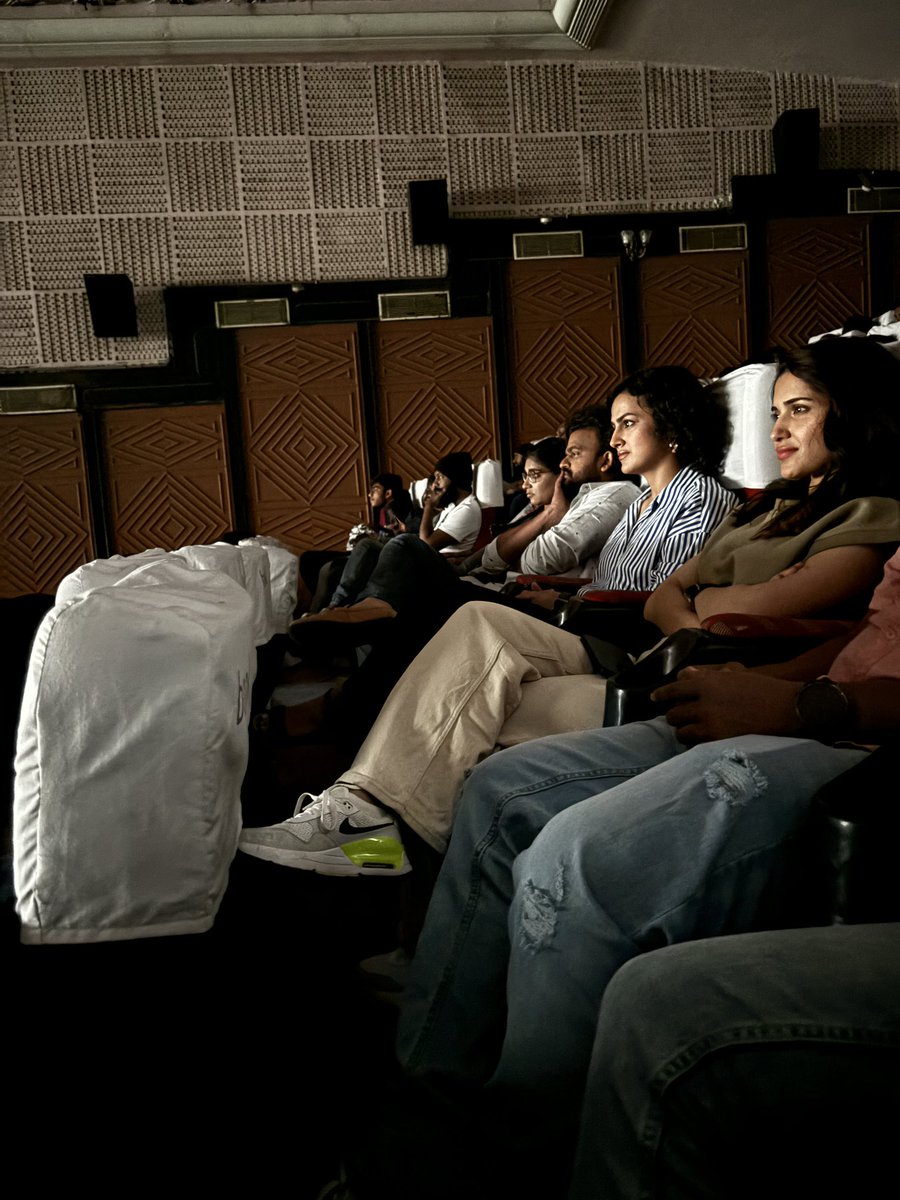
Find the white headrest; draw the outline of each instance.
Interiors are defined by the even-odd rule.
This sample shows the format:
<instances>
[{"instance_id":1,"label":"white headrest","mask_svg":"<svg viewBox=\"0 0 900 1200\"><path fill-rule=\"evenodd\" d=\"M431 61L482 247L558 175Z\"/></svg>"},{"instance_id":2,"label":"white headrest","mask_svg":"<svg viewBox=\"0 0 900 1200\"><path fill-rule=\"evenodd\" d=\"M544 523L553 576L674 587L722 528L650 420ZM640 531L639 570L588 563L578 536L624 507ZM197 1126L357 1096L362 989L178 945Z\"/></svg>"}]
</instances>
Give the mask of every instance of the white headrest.
<instances>
[{"instance_id":1,"label":"white headrest","mask_svg":"<svg viewBox=\"0 0 900 1200\"><path fill-rule=\"evenodd\" d=\"M779 464L771 439L772 419L771 415L772 393L777 367L773 364L749 364L723 376L718 384L728 406L732 427L732 437L723 468L722 481L726 486L734 488L762 488L780 476Z\"/></svg>"},{"instance_id":2,"label":"white headrest","mask_svg":"<svg viewBox=\"0 0 900 1200\"><path fill-rule=\"evenodd\" d=\"M504 503L502 471L500 461L489 459L477 463L474 468L473 490L477 500L483 507L500 508Z\"/></svg>"}]
</instances>

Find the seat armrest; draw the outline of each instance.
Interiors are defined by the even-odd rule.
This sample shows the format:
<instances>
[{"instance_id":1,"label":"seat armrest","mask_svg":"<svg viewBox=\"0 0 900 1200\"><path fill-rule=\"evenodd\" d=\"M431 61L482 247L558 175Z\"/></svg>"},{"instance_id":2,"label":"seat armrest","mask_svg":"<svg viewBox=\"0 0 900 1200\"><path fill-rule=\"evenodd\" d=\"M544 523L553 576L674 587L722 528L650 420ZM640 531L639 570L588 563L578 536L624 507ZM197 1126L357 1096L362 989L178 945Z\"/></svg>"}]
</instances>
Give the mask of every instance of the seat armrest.
<instances>
[{"instance_id":1,"label":"seat armrest","mask_svg":"<svg viewBox=\"0 0 900 1200\"><path fill-rule=\"evenodd\" d=\"M804 896L812 902L812 911L804 918L811 924L843 924L891 922L900 921L900 880L896 868L896 848L900 831L900 808L896 803L896 781L900 760L900 742L885 744L819 790L812 802L809 821L812 879L803 881Z\"/></svg>"},{"instance_id":2,"label":"seat armrest","mask_svg":"<svg viewBox=\"0 0 900 1200\"><path fill-rule=\"evenodd\" d=\"M635 654L656 643L660 635L658 628L643 618L643 602L595 603L576 596L568 599L556 617L556 623L564 630L580 636L591 636L622 646ZM621 593L625 596L640 595L636 593ZM606 593L610 596L615 596L619 593Z\"/></svg>"},{"instance_id":3,"label":"seat armrest","mask_svg":"<svg viewBox=\"0 0 900 1200\"><path fill-rule=\"evenodd\" d=\"M517 575L516 584L521 586L528 587L536 586L540 588L573 592L592 583L592 578L576 578L565 576L523 575Z\"/></svg>"},{"instance_id":4,"label":"seat armrest","mask_svg":"<svg viewBox=\"0 0 900 1200\"><path fill-rule=\"evenodd\" d=\"M588 601L594 603L620 606L637 605L643 605L652 593L648 591L613 590L592 589L583 593L579 598L583 601Z\"/></svg>"},{"instance_id":5,"label":"seat armrest","mask_svg":"<svg viewBox=\"0 0 900 1200\"><path fill-rule=\"evenodd\" d=\"M848 632L854 628L857 622L841 620L834 620L723 613L708 617L702 623L702 628L716 635L739 638L794 639L825 641Z\"/></svg>"}]
</instances>

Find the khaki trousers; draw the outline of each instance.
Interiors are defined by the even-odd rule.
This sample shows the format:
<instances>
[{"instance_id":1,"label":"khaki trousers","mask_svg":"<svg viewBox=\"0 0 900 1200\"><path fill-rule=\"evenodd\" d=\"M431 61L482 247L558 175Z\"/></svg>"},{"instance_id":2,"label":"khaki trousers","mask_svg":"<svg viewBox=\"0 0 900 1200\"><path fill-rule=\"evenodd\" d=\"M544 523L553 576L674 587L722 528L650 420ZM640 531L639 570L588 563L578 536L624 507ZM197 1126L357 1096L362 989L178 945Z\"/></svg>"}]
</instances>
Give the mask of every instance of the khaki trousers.
<instances>
[{"instance_id":1,"label":"khaki trousers","mask_svg":"<svg viewBox=\"0 0 900 1200\"><path fill-rule=\"evenodd\" d=\"M445 851L464 774L491 751L549 734L601 727L605 681L591 673L591 664L579 638L545 622L498 604L471 602L462 606L418 655L395 686L352 765L340 782L360 787L401 816L430 846Z\"/></svg>"}]
</instances>

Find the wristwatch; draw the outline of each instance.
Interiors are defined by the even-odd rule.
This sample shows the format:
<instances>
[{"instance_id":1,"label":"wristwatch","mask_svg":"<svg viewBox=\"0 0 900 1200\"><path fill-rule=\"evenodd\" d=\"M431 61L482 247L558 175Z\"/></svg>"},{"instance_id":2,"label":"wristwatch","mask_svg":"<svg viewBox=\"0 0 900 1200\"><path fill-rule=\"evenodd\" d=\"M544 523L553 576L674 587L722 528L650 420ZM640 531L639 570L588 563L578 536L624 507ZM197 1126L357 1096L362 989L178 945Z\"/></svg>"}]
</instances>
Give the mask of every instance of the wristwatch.
<instances>
[{"instance_id":1,"label":"wristwatch","mask_svg":"<svg viewBox=\"0 0 900 1200\"><path fill-rule=\"evenodd\" d=\"M825 675L815 680L804 684L797 694L795 701L795 712L801 726L801 733L826 743L833 743L842 733L847 734L850 714L850 700L840 685Z\"/></svg>"}]
</instances>

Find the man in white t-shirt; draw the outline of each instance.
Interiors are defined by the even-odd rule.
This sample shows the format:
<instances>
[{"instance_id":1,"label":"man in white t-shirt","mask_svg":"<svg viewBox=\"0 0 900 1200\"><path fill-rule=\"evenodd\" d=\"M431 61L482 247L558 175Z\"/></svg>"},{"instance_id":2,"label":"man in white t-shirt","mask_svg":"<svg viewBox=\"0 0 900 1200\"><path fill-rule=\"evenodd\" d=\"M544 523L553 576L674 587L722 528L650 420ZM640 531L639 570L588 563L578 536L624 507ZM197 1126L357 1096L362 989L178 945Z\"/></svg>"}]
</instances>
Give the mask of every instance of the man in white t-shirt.
<instances>
[{"instance_id":1,"label":"man in white t-shirt","mask_svg":"<svg viewBox=\"0 0 900 1200\"><path fill-rule=\"evenodd\" d=\"M474 546L482 525L482 510L472 491L473 467L471 456L466 452L450 452L437 462L434 469L434 482L425 495L418 537L443 555L468 553Z\"/></svg>"}]
</instances>

